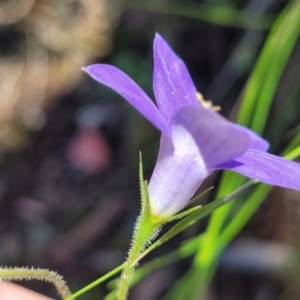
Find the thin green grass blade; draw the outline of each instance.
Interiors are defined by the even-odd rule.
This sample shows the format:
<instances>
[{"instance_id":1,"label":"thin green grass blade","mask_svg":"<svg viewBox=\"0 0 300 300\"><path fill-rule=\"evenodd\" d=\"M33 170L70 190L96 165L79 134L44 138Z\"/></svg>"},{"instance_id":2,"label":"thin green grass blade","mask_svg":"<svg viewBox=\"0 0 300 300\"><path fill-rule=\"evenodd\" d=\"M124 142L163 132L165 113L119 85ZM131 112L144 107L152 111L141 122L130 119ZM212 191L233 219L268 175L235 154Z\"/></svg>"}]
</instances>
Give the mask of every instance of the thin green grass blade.
<instances>
[{"instance_id":1,"label":"thin green grass blade","mask_svg":"<svg viewBox=\"0 0 300 300\"><path fill-rule=\"evenodd\" d=\"M260 184L251 195L247 199L236 215L235 215L231 221L225 228L221 233L217 244L218 246L216 250L218 253L224 249L240 231L245 225L256 211L261 204L272 189L272 186L267 185L263 184Z\"/></svg>"},{"instance_id":2,"label":"thin green grass blade","mask_svg":"<svg viewBox=\"0 0 300 300\"><path fill-rule=\"evenodd\" d=\"M294 66L287 69L284 76L282 84L282 90L289 91L284 100L281 98L278 102L274 104L274 110L272 115L268 121L268 125L265 130L265 138L270 142L270 146L269 152L273 153L282 145L282 141L286 143L291 141L291 138L295 138L295 136L300 130L300 125L297 126L291 130L290 127L296 123L299 117L300 105L300 87L298 77L297 77L300 72L300 64L296 62L296 54L292 55L289 64ZM290 143L290 149L286 153L297 147Z\"/></svg>"},{"instance_id":3,"label":"thin green grass blade","mask_svg":"<svg viewBox=\"0 0 300 300\"><path fill-rule=\"evenodd\" d=\"M237 123L250 127L259 133L263 132L271 103L284 68L298 37L300 28L299 7L300 6L299 1L290 1L278 17L274 23L257 62L248 82L237 119Z\"/></svg>"},{"instance_id":4,"label":"thin green grass blade","mask_svg":"<svg viewBox=\"0 0 300 300\"><path fill-rule=\"evenodd\" d=\"M267 48L267 55L271 55L269 61L268 71L261 84L264 86L260 88L261 93L258 94L257 105L255 109L251 128L262 135L264 130L269 112L277 87L285 66L298 38L300 27L300 2L296 1L295 3L285 9L286 15L280 15L282 22L280 19L274 24L276 32L274 34L270 43L270 47Z\"/></svg>"},{"instance_id":5,"label":"thin green grass blade","mask_svg":"<svg viewBox=\"0 0 300 300\"><path fill-rule=\"evenodd\" d=\"M296 134L288 146L283 153L284 156L289 156L286 158L291 159L295 159L297 156L294 156L298 154L295 151L295 155L292 152L294 152L296 148L298 148L300 145L300 125L299 125L294 129L296 130Z\"/></svg>"},{"instance_id":6,"label":"thin green grass blade","mask_svg":"<svg viewBox=\"0 0 300 300\"><path fill-rule=\"evenodd\" d=\"M69 297L63 300L71 300L79 297L98 285L102 283L108 279L122 271L124 264L122 264L106 274L96 280L78 291L73 294Z\"/></svg>"}]
</instances>

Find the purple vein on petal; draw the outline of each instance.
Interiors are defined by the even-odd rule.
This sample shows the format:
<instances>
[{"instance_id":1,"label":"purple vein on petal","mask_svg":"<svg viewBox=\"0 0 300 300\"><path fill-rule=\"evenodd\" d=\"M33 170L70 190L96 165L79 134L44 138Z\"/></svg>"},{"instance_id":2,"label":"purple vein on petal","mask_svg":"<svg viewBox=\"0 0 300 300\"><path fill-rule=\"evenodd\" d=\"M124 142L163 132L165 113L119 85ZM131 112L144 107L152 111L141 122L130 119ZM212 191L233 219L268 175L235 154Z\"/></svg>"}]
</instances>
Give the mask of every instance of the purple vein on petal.
<instances>
[{"instance_id":1,"label":"purple vein on petal","mask_svg":"<svg viewBox=\"0 0 300 300\"><path fill-rule=\"evenodd\" d=\"M169 135L169 130L166 123L158 109L152 101L140 87L127 75L123 72L117 68L113 66L105 64L95 64L85 67L83 67L82 70L89 74L93 78L97 81L109 87L121 95L145 117L154 125L161 131L167 135Z\"/></svg>"},{"instance_id":2,"label":"purple vein on petal","mask_svg":"<svg viewBox=\"0 0 300 300\"><path fill-rule=\"evenodd\" d=\"M159 109L169 123L175 111L185 105L198 103L196 95L196 89L187 69L184 63L173 51L165 40L157 33L154 42L154 63L153 86L156 99Z\"/></svg>"},{"instance_id":3,"label":"purple vein on petal","mask_svg":"<svg viewBox=\"0 0 300 300\"><path fill-rule=\"evenodd\" d=\"M217 169L229 169L233 171L237 172L243 175L260 181L267 184L279 186L293 189L300 190L300 166L298 163L264 152L253 149L249 149L248 151L241 156L229 162L219 165Z\"/></svg>"}]
</instances>

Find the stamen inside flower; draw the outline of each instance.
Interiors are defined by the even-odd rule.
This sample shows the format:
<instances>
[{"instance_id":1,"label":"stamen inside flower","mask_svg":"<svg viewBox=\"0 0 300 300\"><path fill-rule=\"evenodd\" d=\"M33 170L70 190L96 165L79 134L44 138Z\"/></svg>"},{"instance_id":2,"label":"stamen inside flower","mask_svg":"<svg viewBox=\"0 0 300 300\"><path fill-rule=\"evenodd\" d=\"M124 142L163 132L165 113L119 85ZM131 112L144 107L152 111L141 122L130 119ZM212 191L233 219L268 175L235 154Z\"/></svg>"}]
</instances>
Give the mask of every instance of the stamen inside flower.
<instances>
[{"instance_id":1,"label":"stamen inside flower","mask_svg":"<svg viewBox=\"0 0 300 300\"><path fill-rule=\"evenodd\" d=\"M202 106L208 109L210 109L216 112L220 111L221 109L221 107L219 106L214 106L212 102L209 100L205 100L203 96L199 91L198 93L197 91L196 96L198 100Z\"/></svg>"}]
</instances>

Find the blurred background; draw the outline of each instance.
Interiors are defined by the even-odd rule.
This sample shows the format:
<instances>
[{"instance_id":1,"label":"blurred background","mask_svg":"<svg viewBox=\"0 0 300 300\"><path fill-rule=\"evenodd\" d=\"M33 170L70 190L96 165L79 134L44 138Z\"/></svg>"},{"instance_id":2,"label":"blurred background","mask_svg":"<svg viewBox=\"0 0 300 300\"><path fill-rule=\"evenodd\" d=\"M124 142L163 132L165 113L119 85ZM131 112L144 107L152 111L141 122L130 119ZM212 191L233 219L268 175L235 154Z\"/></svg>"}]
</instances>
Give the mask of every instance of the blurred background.
<instances>
[{"instance_id":1,"label":"blurred background","mask_svg":"<svg viewBox=\"0 0 300 300\"><path fill-rule=\"evenodd\" d=\"M152 82L152 44L155 32L160 32L186 64L197 88L205 98L222 107L221 115L234 119L243 90L275 19L289 1L277 0L151 0L1 0L0 5L0 261L1 266L33 266L56 270L65 277L74 292L122 263L129 247L133 226L139 210L138 151L143 151L145 178L149 179L155 163L159 142L159 132L117 94L92 80L80 70L83 65L99 62L111 63L131 76L153 99ZM297 192L274 188L262 206L233 243L222 255L218 269L206 299L299 299L298 272L293 261L300 242L299 202L300 196ZM278 154L290 140L300 119L300 44L298 40L278 85L264 135L272 145L271 152ZM133 289L129 299L160 300L189 267L192 261L188 258L153 271ZM205 228L204 220L152 253L145 261L172 251L184 240L190 238ZM20 283L55 298L55 290L49 284L33 282ZM103 299L110 287L104 283L79 299ZM218 182L220 174L213 174L202 189ZM201 202L213 199L213 195Z\"/></svg>"}]
</instances>

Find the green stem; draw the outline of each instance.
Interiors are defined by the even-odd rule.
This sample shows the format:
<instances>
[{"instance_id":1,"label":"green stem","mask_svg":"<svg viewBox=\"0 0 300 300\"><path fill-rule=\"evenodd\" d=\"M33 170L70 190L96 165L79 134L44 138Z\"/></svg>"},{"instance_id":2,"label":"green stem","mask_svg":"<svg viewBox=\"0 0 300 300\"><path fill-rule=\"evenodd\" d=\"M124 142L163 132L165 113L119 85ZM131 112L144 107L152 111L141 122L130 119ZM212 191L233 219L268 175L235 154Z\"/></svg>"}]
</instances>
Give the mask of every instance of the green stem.
<instances>
[{"instance_id":1,"label":"green stem","mask_svg":"<svg viewBox=\"0 0 300 300\"><path fill-rule=\"evenodd\" d=\"M122 264L106 274L79 290L75 293L63 300L72 300L82 295L90 290L100 284L106 280L110 278L114 275L123 270L124 264Z\"/></svg>"},{"instance_id":2,"label":"green stem","mask_svg":"<svg viewBox=\"0 0 300 300\"><path fill-rule=\"evenodd\" d=\"M67 285L62 276L53 271L47 269L22 267L16 267L12 268L6 267L0 267L0 280L12 281L29 280L34 280L45 281L53 284L56 288L58 293L62 299L64 299L72 295Z\"/></svg>"},{"instance_id":3,"label":"green stem","mask_svg":"<svg viewBox=\"0 0 300 300\"><path fill-rule=\"evenodd\" d=\"M125 300L127 296L131 281L133 277L134 271L136 265L136 261L140 254L144 249L155 237L159 230L161 226L160 222L154 221L151 212L148 190L147 182L143 179L143 172L142 157L140 152L139 176L141 196L141 212L138 218L135 226L134 231L131 249L129 251L127 260L124 264L124 268L122 274L120 278L119 284L117 292L117 300Z\"/></svg>"},{"instance_id":4,"label":"green stem","mask_svg":"<svg viewBox=\"0 0 300 300\"><path fill-rule=\"evenodd\" d=\"M141 214L136 223L133 237L132 246L128 253L128 257L123 270L119 283L117 296L117 300L125 300L127 296L131 281L133 277L134 270L136 265L136 261L140 254L144 249L148 242L150 242L155 236L160 226L154 224L149 217L149 215Z\"/></svg>"}]
</instances>

